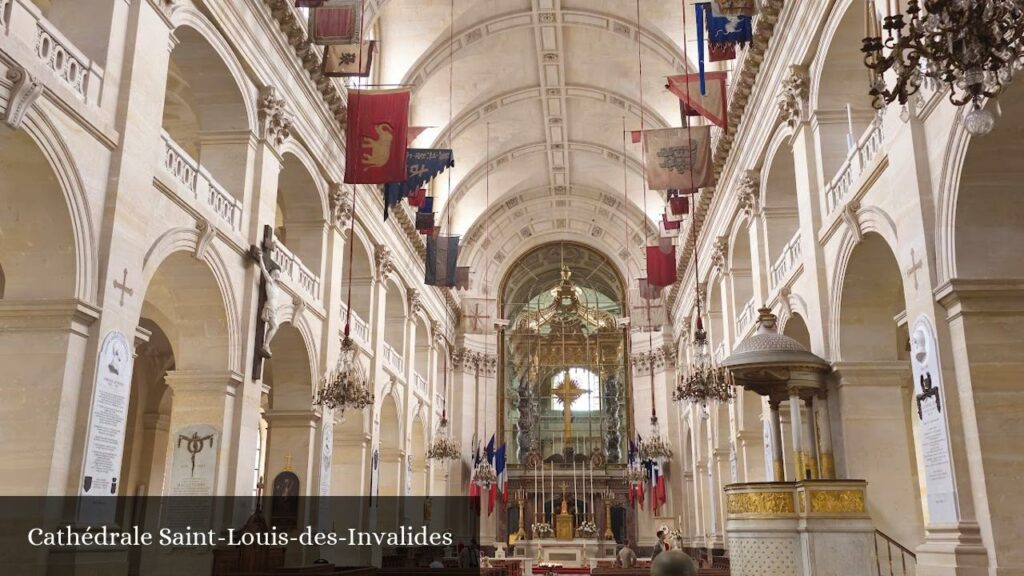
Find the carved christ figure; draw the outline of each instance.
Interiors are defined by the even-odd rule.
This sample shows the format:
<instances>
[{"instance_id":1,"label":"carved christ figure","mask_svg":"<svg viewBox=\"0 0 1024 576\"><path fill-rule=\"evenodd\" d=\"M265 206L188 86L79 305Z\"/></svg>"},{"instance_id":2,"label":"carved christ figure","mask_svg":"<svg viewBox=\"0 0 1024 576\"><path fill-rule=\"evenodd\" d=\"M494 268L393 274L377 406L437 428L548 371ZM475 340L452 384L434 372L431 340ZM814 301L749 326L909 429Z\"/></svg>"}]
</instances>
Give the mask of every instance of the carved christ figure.
<instances>
[{"instance_id":1,"label":"carved christ figure","mask_svg":"<svg viewBox=\"0 0 1024 576\"><path fill-rule=\"evenodd\" d=\"M277 315L277 311L280 299L280 289L279 285L280 273L280 267L271 260L269 269L266 262L269 258L269 248L265 245L262 252L256 260L259 264L266 297L265 302L260 312L260 318L267 326L267 330L260 353L263 357L270 358L272 354L269 346L280 326Z\"/></svg>"}]
</instances>

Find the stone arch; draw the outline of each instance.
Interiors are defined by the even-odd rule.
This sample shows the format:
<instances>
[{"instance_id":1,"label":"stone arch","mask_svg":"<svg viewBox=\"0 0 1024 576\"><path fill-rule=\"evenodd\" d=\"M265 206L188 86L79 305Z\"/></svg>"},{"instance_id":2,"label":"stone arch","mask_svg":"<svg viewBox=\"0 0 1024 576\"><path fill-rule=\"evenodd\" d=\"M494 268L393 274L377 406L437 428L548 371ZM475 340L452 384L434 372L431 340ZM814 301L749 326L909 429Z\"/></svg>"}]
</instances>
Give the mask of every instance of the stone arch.
<instances>
[{"instance_id":1,"label":"stone arch","mask_svg":"<svg viewBox=\"0 0 1024 576\"><path fill-rule=\"evenodd\" d=\"M328 223L328 206L326 189L313 164L301 147L293 146L291 150L282 154L281 171L279 175L275 211L275 236L318 277L322 277L324 268Z\"/></svg>"},{"instance_id":2,"label":"stone arch","mask_svg":"<svg viewBox=\"0 0 1024 576\"><path fill-rule=\"evenodd\" d=\"M840 296L835 316L839 330L837 343L839 353L837 357L845 361L893 361L898 359L897 351L900 347L894 317L906 309L902 278L899 265L889 245L881 235L872 232L865 235L862 241L851 250L845 264L839 292Z\"/></svg>"},{"instance_id":3,"label":"stone arch","mask_svg":"<svg viewBox=\"0 0 1024 576\"><path fill-rule=\"evenodd\" d=\"M860 48L863 35L864 17L862 5L850 0L841 0L834 5L823 32L819 51L811 66L810 107L815 116L820 150L822 176L825 182L831 180L848 154L847 137L849 129L846 105L850 105L852 112L854 138L859 138L876 115L868 90L868 71L864 64Z\"/></svg>"},{"instance_id":4,"label":"stone arch","mask_svg":"<svg viewBox=\"0 0 1024 576\"><path fill-rule=\"evenodd\" d=\"M788 316L782 330L783 334L794 339L808 350L812 350L811 338L808 326L800 314L794 312Z\"/></svg>"},{"instance_id":5,"label":"stone arch","mask_svg":"<svg viewBox=\"0 0 1024 576\"><path fill-rule=\"evenodd\" d=\"M227 42L206 18L189 7L174 12L172 19L176 26L174 33L177 42L170 55L162 121L162 126L169 139L187 156L237 200L244 200L252 136L256 127L255 90Z\"/></svg>"},{"instance_id":6,"label":"stone arch","mask_svg":"<svg viewBox=\"0 0 1024 576\"><path fill-rule=\"evenodd\" d=\"M402 439L404 431L401 404L396 395L392 393L385 396L382 400L380 406L379 438L380 446L379 483L379 496L390 497L402 495L400 480L403 476L402 469L404 452Z\"/></svg>"},{"instance_id":7,"label":"stone arch","mask_svg":"<svg viewBox=\"0 0 1024 576\"><path fill-rule=\"evenodd\" d=\"M229 269L222 255L216 246L212 246L202 254L200 260L194 257L200 237L199 231L193 228L177 227L168 230L159 236L144 256L141 277L141 285L150 286L159 270L168 259L189 257L203 264L209 269L220 292L222 303L227 316L228 356L227 368L241 373L241 345L242 339L237 303Z\"/></svg>"},{"instance_id":8,"label":"stone arch","mask_svg":"<svg viewBox=\"0 0 1024 576\"><path fill-rule=\"evenodd\" d=\"M784 123L776 133L761 171L760 186L760 207L763 213L764 222L762 243L765 247L764 268L769 271L768 278L772 279L772 272L785 251L789 243L799 231L799 220L796 175L796 167L792 152L791 143L792 130Z\"/></svg>"},{"instance_id":9,"label":"stone arch","mask_svg":"<svg viewBox=\"0 0 1024 576\"><path fill-rule=\"evenodd\" d=\"M351 233L347 234L345 250L345 263L343 267L343 300L348 303L348 294L351 289L351 299L352 313L365 323L372 320L370 316L373 309L375 262L372 242L358 224L354 227L354 240Z\"/></svg>"},{"instance_id":10,"label":"stone arch","mask_svg":"<svg viewBox=\"0 0 1024 576\"><path fill-rule=\"evenodd\" d=\"M753 257L749 231L750 219L744 216L737 219L730 236L728 249L729 275L732 286L732 293L729 297L732 305L735 332L737 341L752 325L753 313L747 314L746 320L741 322L745 308L749 306L752 310L757 307L757 303L753 301L755 294L755 280L753 276Z\"/></svg>"},{"instance_id":11,"label":"stone arch","mask_svg":"<svg viewBox=\"0 0 1024 576\"><path fill-rule=\"evenodd\" d=\"M403 284L398 278L392 277L387 280L384 310L384 338L386 345L390 346L400 357L404 355L406 337L407 301Z\"/></svg>"},{"instance_id":12,"label":"stone arch","mask_svg":"<svg viewBox=\"0 0 1024 576\"><path fill-rule=\"evenodd\" d=\"M411 427L410 452L412 475L410 479L412 488L409 495L415 497L421 497L429 494L426 454L427 446L426 440L427 436L427 430L422 417L422 409L416 413Z\"/></svg>"}]
</instances>

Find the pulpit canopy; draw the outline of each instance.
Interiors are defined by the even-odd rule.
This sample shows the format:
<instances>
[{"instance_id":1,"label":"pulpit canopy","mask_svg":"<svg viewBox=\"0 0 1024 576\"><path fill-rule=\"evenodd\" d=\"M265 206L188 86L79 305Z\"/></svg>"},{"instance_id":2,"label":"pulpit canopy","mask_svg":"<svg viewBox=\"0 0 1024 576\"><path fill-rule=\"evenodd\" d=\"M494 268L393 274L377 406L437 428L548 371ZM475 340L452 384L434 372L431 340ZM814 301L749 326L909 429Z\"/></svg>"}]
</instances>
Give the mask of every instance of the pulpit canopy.
<instances>
[{"instance_id":1,"label":"pulpit canopy","mask_svg":"<svg viewBox=\"0 0 1024 576\"><path fill-rule=\"evenodd\" d=\"M769 308L760 308L758 326L754 333L742 341L722 363L732 374L736 384L762 395L772 396L787 387L818 388L822 385L823 377L832 368L829 362L808 351L794 339L779 333L777 318Z\"/></svg>"}]
</instances>

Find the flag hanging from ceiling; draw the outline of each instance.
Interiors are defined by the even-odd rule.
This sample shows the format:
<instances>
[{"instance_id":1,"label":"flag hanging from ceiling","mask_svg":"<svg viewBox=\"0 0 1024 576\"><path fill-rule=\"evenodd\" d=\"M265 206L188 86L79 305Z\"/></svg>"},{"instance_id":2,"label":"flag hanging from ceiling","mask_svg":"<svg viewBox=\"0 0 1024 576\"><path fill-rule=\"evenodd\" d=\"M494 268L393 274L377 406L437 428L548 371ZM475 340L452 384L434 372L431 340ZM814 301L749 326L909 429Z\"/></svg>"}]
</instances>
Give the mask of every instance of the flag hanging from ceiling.
<instances>
[{"instance_id":1,"label":"flag hanging from ceiling","mask_svg":"<svg viewBox=\"0 0 1024 576\"><path fill-rule=\"evenodd\" d=\"M687 74L668 77L667 89L681 100L688 110L691 109L721 128L726 129L728 124L728 103L726 87L727 72L723 71L709 72L704 74L704 91L700 89L701 80L699 74Z\"/></svg>"},{"instance_id":2,"label":"flag hanging from ceiling","mask_svg":"<svg viewBox=\"0 0 1024 576\"><path fill-rule=\"evenodd\" d=\"M638 294L640 298L647 300L652 300L660 298L663 287L657 286L652 286L647 280L647 278L638 278Z\"/></svg>"},{"instance_id":3,"label":"flag hanging from ceiling","mask_svg":"<svg viewBox=\"0 0 1024 576\"><path fill-rule=\"evenodd\" d=\"M662 246L648 246L646 255L648 282L654 286L668 286L674 283L677 275L676 270L676 265L675 246L671 246L667 252L662 249Z\"/></svg>"},{"instance_id":4,"label":"flag hanging from ceiling","mask_svg":"<svg viewBox=\"0 0 1024 576\"><path fill-rule=\"evenodd\" d=\"M716 12L716 2L706 6L705 14L709 45L724 44L738 44L743 45L752 41L752 17L748 15L734 15Z\"/></svg>"},{"instance_id":5,"label":"flag hanging from ceiling","mask_svg":"<svg viewBox=\"0 0 1024 576\"><path fill-rule=\"evenodd\" d=\"M420 188L414 192L409 195L408 200L409 205L417 208L421 206L426 196L426 188Z\"/></svg>"},{"instance_id":6,"label":"flag hanging from ceiling","mask_svg":"<svg viewBox=\"0 0 1024 576\"><path fill-rule=\"evenodd\" d=\"M407 147L411 147L413 141L426 130L433 127L427 126L410 126L408 130L408 136Z\"/></svg>"},{"instance_id":7,"label":"flag hanging from ceiling","mask_svg":"<svg viewBox=\"0 0 1024 576\"><path fill-rule=\"evenodd\" d=\"M427 252L426 261L425 284L440 287L454 287L456 283L456 272L459 249L459 236L443 236L439 234L427 236Z\"/></svg>"},{"instance_id":8,"label":"flag hanging from ceiling","mask_svg":"<svg viewBox=\"0 0 1024 576\"><path fill-rule=\"evenodd\" d=\"M373 57L377 47L377 41L367 41L362 43L327 46L324 52L321 71L323 76L332 77L368 77L372 66Z\"/></svg>"},{"instance_id":9,"label":"flag hanging from ceiling","mask_svg":"<svg viewBox=\"0 0 1024 576\"><path fill-rule=\"evenodd\" d=\"M690 208L690 200L688 196L681 195L675 190L676 194L670 195L668 201L669 207L669 211L672 215L681 216L689 214Z\"/></svg>"},{"instance_id":10,"label":"flag hanging from ceiling","mask_svg":"<svg viewBox=\"0 0 1024 576\"><path fill-rule=\"evenodd\" d=\"M435 213L429 213L417 212L415 225L418 232L422 234L432 234L435 226Z\"/></svg>"},{"instance_id":11,"label":"flag hanging from ceiling","mask_svg":"<svg viewBox=\"0 0 1024 576\"><path fill-rule=\"evenodd\" d=\"M318 7L322 5L326 0L295 0L295 6L298 8L307 8Z\"/></svg>"},{"instance_id":12,"label":"flag hanging from ceiling","mask_svg":"<svg viewBox=\"0 0 1024 576\"><path fill-rule=\"evenodd\" d=\"M688 127L648 130L644 131L644 143L646 154L646 169L649 188L653 190L667 190L672 189L691 190L711 185L713 176L710 143L710 126L705 126Z\"/></svg>"},{"instance_id":13,"label":"flag hanging from ceiling","mask_svg":"<svg viewBox=\"0 0 1024 576\"><path fill-rule=\"evenodd\" d=\"M631 301L630 324L632 329L638 332L654 332L661 331L663 326L669 322L663 297L663 287L651 285L647 278L639 278L638 283L637 297Z\"/></svg>"},{"instance_id":14,"label":"flag hanging from ceiling","mask_svg":"<svg viewBox=\"0 0 1024 576\"><path fill-rule=\"evenodd\" d=\"M667 232L672 231L678 231L681 227L681 219L679 220L670 219L667 213L662 213L662 225L663 229Z\"/></svg>"},{"instance_id":15,"label":"flag hanging from ceiling","mask_svg":"<svg viewBox=\"0 0 1024 576\"><path fill-rule=\"evenodd\" d=\"M362 10L363 0L325 0L310 10L308 28L310 41L314 44L323 45L344 45L359 44L361 40Z\"/></svg>"},{"instance_id":16,"label":"flag hanging from ceiling","mask_svg":"<svg viewBox=\"0 0 1024 576\"><path fill-rule=\"evenodd\" d=\"M431 149L407 149L406 154L407 178L402 182L385 184L385 197L389 203L385 204L385 220L387 220L389 208L405 197L413 193L446 169L454 166L454 158L452 150L444 149L437 150Z\"/></svg>"},{"instance_id":17,"label":"flag hanging from ceiling","mask_svg":"<svg viewBox=\"0 0 1024 576\"><path fill-rule=\"evenodd\" d=\"M456 268L456 281L455 288L462 290L470 290L470 267L466 266L460 266Z\"/></svg>"},{"instance_id":18,"label":"flag hanging from ceiling","mask_svg":"<svg viewBox=\"0 0 1024 576\"><path fill-rule=\"evenodd\" d=\"M419 212L426 213L433 213L434 197L430 196L425 196L422 201L419 208Z\"/></svg>"},{"instance_id":19,"label":"flag hanging from ceiling","mask_svg":"<svg viewBox=\"0 0 1024 576\"><path fill-rule=\"evenodd\" d=\"M349 90L348 109L349 119L347 128L345 182L351 184L380 184L402 182L407 179L406 148L410 95L409 89L379 91Z\"/></svg>"},{"instance_id":20,"label":"flag hanging from ceiling","mask_svg":"<svg viewBox=\"0 0 1024 576\"><path fill-rule=\"evenodd\" d=\"M712 62L717 62L734 60L736 57L736 49L734 44L711 44L708 46L707 61Z\"/></svg>"}]
</instances>

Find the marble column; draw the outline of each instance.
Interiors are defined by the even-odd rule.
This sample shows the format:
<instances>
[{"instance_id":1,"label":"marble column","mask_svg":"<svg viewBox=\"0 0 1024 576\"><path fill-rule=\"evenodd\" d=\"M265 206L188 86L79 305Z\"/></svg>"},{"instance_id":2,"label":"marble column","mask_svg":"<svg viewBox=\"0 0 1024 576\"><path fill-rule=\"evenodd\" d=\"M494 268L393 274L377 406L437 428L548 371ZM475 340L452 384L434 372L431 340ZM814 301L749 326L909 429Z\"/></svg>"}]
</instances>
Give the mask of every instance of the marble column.
<instances>
[{"instance_id":1,"label":"marble column","mask_svg":"<svg viewBox=\"0 0 1024 576\"><path fill-rule=\"evenodd\" d=\"M817 434L818 462L821 479L835 479L835 471L827 394L823 392L815 395L813 399L813 419Z\"/></svg>"},{"instance_id":2,"label":"marble column","mask_svg":"<svg viewBox=\"0 0 1024 576\"><path fill-rule=\"evenodd\" d=\"M803 446L802 450L805 460L804 464L805 468L805 475L811 479L819 479L817 443L817 438L815 433L813 407L811 398L806 398L804 401L805 412L804 410L802 441L803 439Z\"/></svg>"},{"instance_id":3,"label":"marble column","mask_svg":"<svg viewBox=\"0 0 1024 576\"><path fill-rule=\"evenodd\" d=\"M769 421L772 461L772 476L771 480L775 482L784 482L786 479L783 455L783 450L782 427L780 409L781 400L777 399L769 399L770 415Z\"/></svg>"},{"instance_id":4,"label":"marble column","mask_svg":"<svg viewBox=\"0 0 1024 576\"><path fill-rule=\"evenodd\" d=\"M798 481L805 479L805 435L803 431L803 418L801 408L801 401L798 391L791 390L789 400L792 441L793 467L794 479Z\"/></svg>"}]
</instances>

